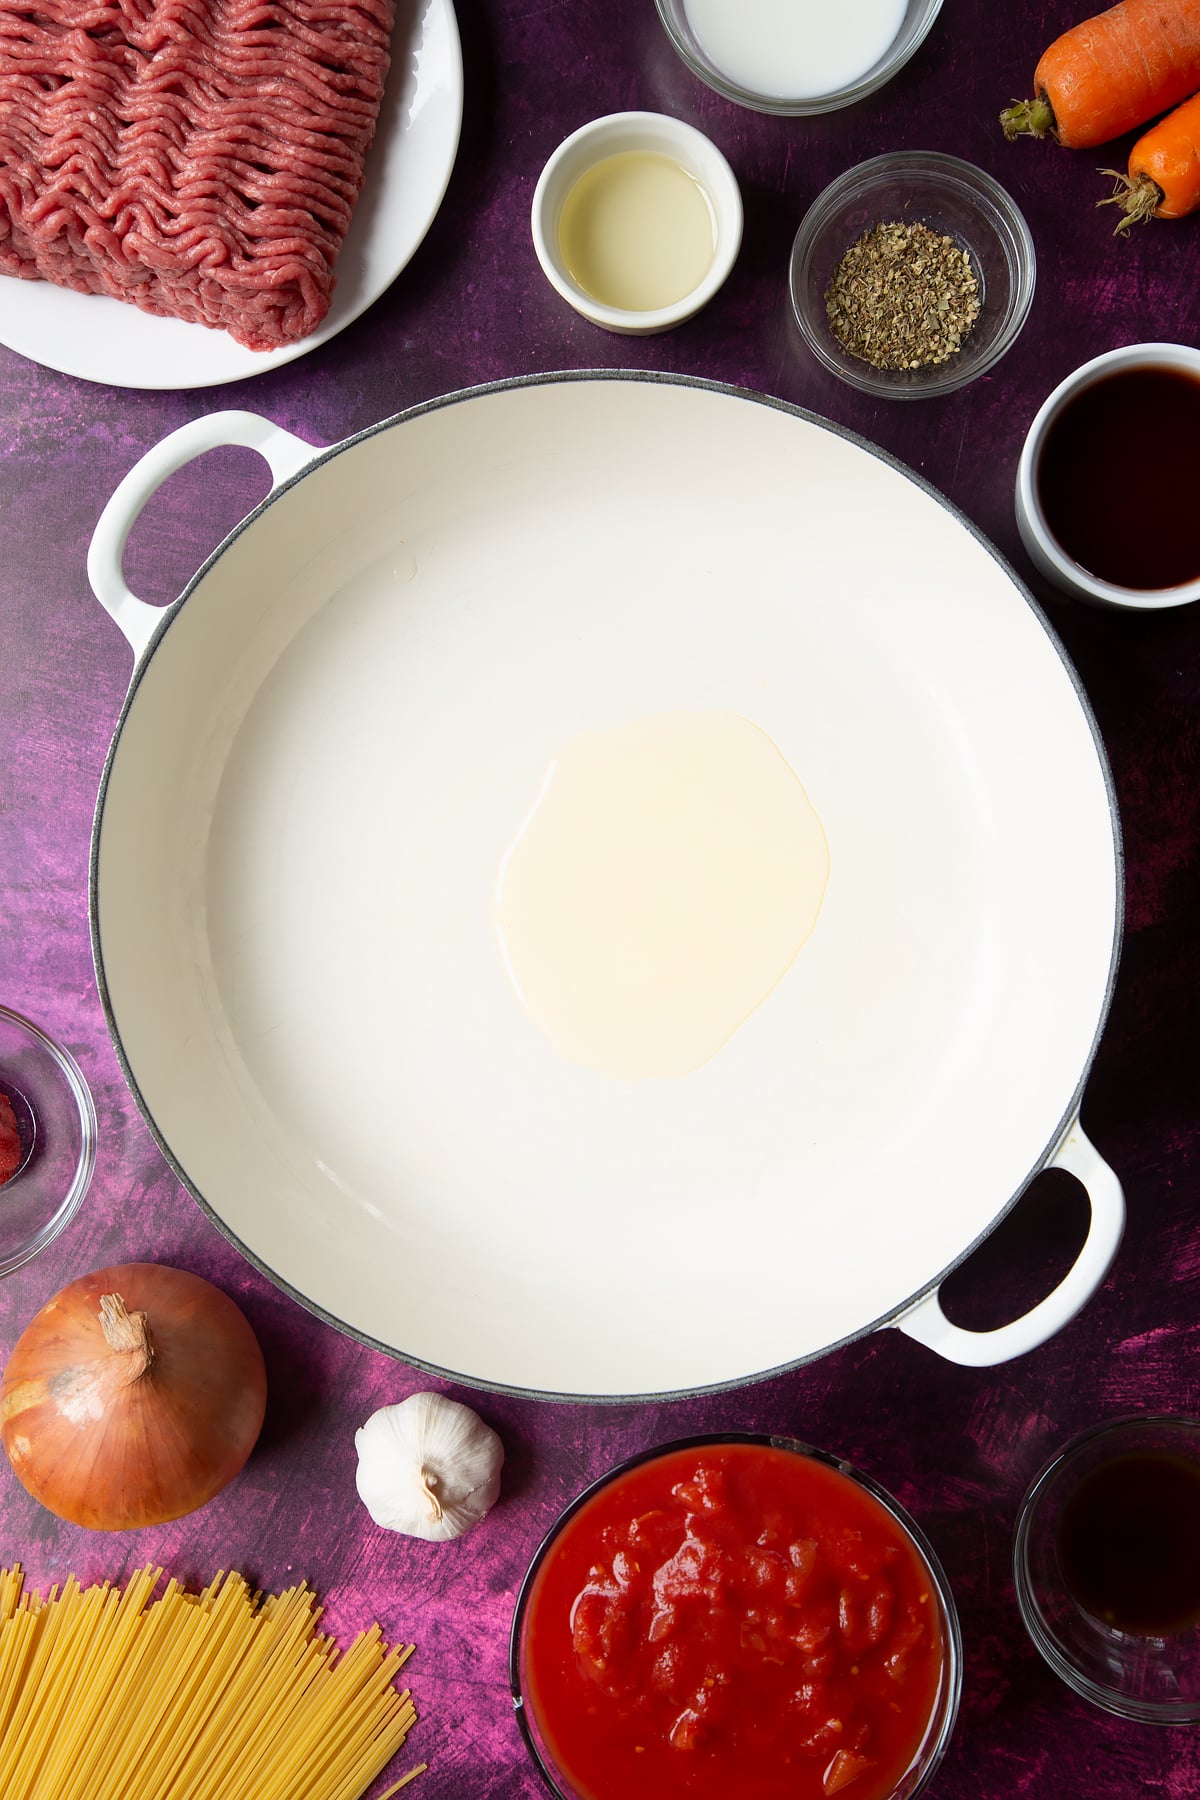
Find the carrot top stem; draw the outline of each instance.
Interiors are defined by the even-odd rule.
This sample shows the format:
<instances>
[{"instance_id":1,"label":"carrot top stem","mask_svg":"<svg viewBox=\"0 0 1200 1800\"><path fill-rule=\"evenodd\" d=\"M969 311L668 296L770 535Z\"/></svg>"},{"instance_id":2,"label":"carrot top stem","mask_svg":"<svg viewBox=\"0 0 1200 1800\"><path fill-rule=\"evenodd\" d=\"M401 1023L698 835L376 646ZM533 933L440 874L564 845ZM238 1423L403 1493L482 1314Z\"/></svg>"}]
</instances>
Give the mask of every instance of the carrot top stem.
<instances>
[{"instance_id":1,"label":"carrot top stem","mask_svg":"<svg viewBox=\"0 0 1200 1800\"><path fill-rule=\"evenodd\" d=\"M1164 191L1154 179L1145 173L1132 177L1124 172L1101 168L1100 173L1112 178L1116 184L1114 192L1098 201L1098 205L1117 204L1123 214L1114 228L1114 234L1125 234L1134 223L1146 222L1153 217L1164 198Z\"/></svg>"},{"instance_id":2,"label":"carrot top stem","mask_svg":"<svg viewBox=\"0 0 1200 1800\"><path fill-rule=\"evenodd\" d=\"M1042 93L1031 100L1015 101L1000 113L1000 121L1006 139L1011 140L1024 135L1040 138L1056 135L1056 124L1054 112L1048 98Z\"/></svg>"}]
</instances>

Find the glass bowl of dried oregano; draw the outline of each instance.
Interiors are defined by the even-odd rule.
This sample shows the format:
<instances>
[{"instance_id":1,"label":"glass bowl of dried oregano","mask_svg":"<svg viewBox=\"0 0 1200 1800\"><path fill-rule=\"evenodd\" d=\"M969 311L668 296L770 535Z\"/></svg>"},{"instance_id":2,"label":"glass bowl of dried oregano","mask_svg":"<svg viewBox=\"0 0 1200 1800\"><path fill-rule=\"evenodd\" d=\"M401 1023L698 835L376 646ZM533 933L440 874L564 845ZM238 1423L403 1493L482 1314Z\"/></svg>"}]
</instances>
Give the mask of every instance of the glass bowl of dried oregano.
<instances>
[{"instance_id":1,"label":"glass bowl of dried oregano","mask_svg":"<svg viewBox=\"0 0 1200 1800\"><path fill-rule=\"evenodd\" d=\"M951 393L995 366L1014 341L1028 317L1036 280L1036 257L1028 226L1013 200L995 180L971 163L937 152L905 151L882 155L848 170L817 196L802 221L791 252L790 281L793 309L807 346L829 372L868 393L901 400Z\"/></svg>"}]
</instances>

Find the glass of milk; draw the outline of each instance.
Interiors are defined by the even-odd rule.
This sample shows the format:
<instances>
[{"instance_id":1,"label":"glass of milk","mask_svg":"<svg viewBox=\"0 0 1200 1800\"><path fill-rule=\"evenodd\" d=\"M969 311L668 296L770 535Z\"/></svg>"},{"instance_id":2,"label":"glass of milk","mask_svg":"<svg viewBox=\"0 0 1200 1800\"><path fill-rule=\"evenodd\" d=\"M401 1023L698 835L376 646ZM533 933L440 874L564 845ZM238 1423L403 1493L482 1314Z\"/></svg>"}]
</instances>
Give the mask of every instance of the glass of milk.
<instances>
[{"instance_id":1,"label":"glass of milk","mask_svg":"<svg viewBox=\"0 0 1200 1800\"><path fill-rule=\"evenodd\" d=\"M880 88L908 61L924 41L940 11L942 0L840 0L832 7L827 0L655 0L660 17L677 52L696 76L728 99L760 112L795 115L818 114L849 105Z\"/></svg>"}]
</instances>

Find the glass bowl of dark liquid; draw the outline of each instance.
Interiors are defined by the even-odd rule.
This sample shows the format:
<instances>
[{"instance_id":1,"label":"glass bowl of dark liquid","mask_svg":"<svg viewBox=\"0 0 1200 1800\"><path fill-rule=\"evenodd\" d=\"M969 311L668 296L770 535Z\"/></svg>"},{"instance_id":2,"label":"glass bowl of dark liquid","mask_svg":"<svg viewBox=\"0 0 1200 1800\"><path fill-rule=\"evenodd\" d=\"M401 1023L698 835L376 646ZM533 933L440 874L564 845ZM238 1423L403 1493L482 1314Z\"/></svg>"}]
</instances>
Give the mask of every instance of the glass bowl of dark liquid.
<instances>
[{"instance_id":1,"label":"glass bowl of dark liquid","mask_svg":"<svg viewBox=\"0 0 1200 1800\"><path fill-rule=\"evenodd\" d=\"M1018 1602L1027 1629L1042 1656L1077 1693L1114 1714L1147 1723L1186 1724L1200 1723L1200 1418L1164 1415L1123 1418L1091 1428L1075 1439L1040 1472L1023 1501L1015 1533L1014 1572Z\"/></svg>"}]
</instances>

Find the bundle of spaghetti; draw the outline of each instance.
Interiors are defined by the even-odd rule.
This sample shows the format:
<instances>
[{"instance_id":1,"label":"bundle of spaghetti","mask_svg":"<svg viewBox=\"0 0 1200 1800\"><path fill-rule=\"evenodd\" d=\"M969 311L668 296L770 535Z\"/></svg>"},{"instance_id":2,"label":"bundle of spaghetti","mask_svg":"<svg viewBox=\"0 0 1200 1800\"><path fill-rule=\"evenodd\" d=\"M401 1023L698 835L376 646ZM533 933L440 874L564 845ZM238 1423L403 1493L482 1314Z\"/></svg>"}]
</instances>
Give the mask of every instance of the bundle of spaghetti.
<instances>
[{"instance_id":1,"label":"bundle of spaghetti","mask_svg":"<svg viewBox=\"0 0 1200 1800\"><path fill-rule=\"evenodd\" d=\"M73 1576L46 1596L26 1592L19 1568L0 1570L0 1792L6 1800L358 1800L400 1748L416 1717L410 1693L394 1684L413 1646L386 1647L377 1624L362 1632L344 1653L316 1628L322 1612L306 1582L264 1598L235 1573L222 1574L197 1595L171 1579L155 1598L163 1571L149 1566L131 1577L123 1591L106 1582L83 1589ZM395 1782L379 1800L389 1800L425 1767L421 1763Z\"/></svg>"},{"instance_id":2,"label":"bundle of spaghetti","mask_svg":"<svg viewBox=\"0 0 1200 1800\"><path fill-rule=\"evenodd\" d=\"M0 0L0 272L130 301L147 311L221 328L252 349L271 349L307 336L331 304L335 265L360 190L389 64L396 0Z\"/></svg>"}]
</instances>

